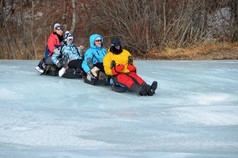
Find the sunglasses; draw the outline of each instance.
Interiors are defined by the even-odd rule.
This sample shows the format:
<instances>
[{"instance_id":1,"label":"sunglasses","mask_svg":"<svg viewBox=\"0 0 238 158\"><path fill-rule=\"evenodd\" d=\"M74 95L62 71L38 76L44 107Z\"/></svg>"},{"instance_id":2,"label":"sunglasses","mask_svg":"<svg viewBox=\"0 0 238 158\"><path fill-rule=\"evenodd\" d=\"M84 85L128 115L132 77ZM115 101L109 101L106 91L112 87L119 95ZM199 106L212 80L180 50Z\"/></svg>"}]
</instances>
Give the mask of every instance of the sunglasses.
<instances>
[{"instance_id":1,"label":"sunglasses","mask_svg":"<svg viewBox=\"0 0 238 158\"><path fill-rule=\"evenodd\" d=\"M101 42L101 40L94 40L97 42Z\"/></svg>"}]
</instances>

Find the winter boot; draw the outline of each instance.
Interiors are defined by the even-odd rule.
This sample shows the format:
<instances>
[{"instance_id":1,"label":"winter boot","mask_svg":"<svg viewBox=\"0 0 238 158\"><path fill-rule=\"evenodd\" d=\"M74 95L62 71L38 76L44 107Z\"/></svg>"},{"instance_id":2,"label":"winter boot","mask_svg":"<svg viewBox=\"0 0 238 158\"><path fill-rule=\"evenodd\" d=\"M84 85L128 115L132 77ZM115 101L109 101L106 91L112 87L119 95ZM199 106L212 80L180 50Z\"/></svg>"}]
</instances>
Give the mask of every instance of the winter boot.
<instances>
[{"instance_id":1,"label":"winter boot","mask_svg":"<svg viewBox=\"0 0 238 158\"><path fill-rule=\"evenodd\" d=\"M143 83L144 86L145 84L147 93L148 96L152 96L153 95L151 91L151 86L146 83Z\"/></svg>"},{"instance_id":2,"label":"winter boot","mask_svg":"<svg viewBox=\"0 0 238 158\"><path fill-rule=\"evenodd\" d=\"M151 89L150 94L147 94L151 96L155 94L155 90L157 89L157 81L153 81L153 82L150 87L151 87Z\"/></svg>"},{"instance_id":3,"label":"winter boot","mask_svg":"<svg viewBox=\"0 0 238 158\"><path fill-rule=\"evenodd\" d=\"M60 69L58 73L59 77L61 77L65 74L66 70L66 68L64 67Z\"/></svg>"},{"instance_id":4,"label":"winter boot","mask_svg":"<svg viewBox=\"0 0 238 158\"><path fill-rule=\"evenodd\" d=\"M157 83L158 82L154 81L151 86L145 83L142 84L145 84L147 91L147 95L150 96L154 95L155 93L156 88L157 90Z\"/></svg>"},{"instance_id":5,"label":"winter boot","mask_svg":"<svg viewBox=\"0 0 238 158\"><path fill-rule=\"evenodd\" d=\"M35 69L42 74L43 73L44 73L46 65L45 66L44 59L42 59L39 63L37 67Z\"/></svg>"},{"instance_id":6,"label":"winter boot","mask_svg":"<svg viewBox=\"0 0 238 158\"><path fill-rule=\"evenodd\" d=\"M134 83L133 85L132 83L130 90L134 92L138 95L145 96L147 94L147 90L145 85L144 84L140 85Z\"/></svg>"}]
</instances>

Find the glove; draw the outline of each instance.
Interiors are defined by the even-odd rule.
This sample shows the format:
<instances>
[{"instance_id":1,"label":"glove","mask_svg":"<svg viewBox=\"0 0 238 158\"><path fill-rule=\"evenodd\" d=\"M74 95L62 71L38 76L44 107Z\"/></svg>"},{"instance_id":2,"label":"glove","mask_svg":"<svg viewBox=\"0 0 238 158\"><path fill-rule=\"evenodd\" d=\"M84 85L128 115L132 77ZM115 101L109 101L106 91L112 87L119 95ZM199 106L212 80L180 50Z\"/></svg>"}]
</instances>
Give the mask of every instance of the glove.
<instances>
[{"instance_id":1,"label":"glove","mask_svg":"<svg viewBox=\"0 0 238 158\"><path fill-rule=\"evenodd\" d=\"M61 66L65 66L68 62L68 58L69 59L68 55L64 54L63 54L60 60L60 63L63 65Z\"/></svg>"},{"instance_id":2,"label":"glove","mask_svg":"<svg viewBox=\"0 0 238 158\"><path fill-rule=\"evenodd\" d=\"M116 75L121 72L124 68L125 66L123 64L119 64L119 65L113 68L112 67L112 72L115 76Z\"/></svg>"},{"instance_id":3,"label":"glove","mask_svg":"<svg viewBox=\"0 0 238 158\"><path fill-rule=\"evenodd\" d=\"M132 65L133 64L133 60L132 56L129 56L128 59L128 65Z\"/></svg>"},{"instance_id":4,"label":"glove","mask_svg":"<svg viewBox=\"0 0 238 158\"><path fill-rule=\"evenodd\" d=\"M115 61L113 60L112 59L111 65L111 69L115 67L116 65Z\"/></svg>"},{"instance_id":5,"label":"glove","mask_svg":"<svg viewBox=\"0 0 238 158\"><path fill-rule=\"evenodd\" d=\"M84 49L84 46L81 45L77 48L80 50Z\"/></svg>"},{"instance_id":6,"label":"glove","mask_svg":"<svg viewBox=\"0 0 238 158\"><path fill-rule=\"evenodd\" d=\"M54 53L60 55L61 54L59 49L57 48L56 47L53 51Z\"/></svg>"},{"instance_id":7,"label":"glove","mask_svg":"<svg viewBox=\"0 0 238 158\"><path fill-rule=\"evenodd\" d=\"M136 67L133 65L128 65L127 68L128 68L130 72L135 72L136 71Z\"/></svg>"}]
</instances>

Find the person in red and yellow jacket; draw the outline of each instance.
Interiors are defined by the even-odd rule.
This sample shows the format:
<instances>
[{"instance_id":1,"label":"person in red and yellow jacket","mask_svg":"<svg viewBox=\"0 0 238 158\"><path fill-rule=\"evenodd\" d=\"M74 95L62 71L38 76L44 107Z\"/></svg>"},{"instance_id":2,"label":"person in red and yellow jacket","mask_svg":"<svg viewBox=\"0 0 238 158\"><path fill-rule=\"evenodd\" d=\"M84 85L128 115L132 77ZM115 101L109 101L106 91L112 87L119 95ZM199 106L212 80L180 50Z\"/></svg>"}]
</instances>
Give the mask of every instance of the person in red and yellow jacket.
<instances>
[{"instance_id":1,"label":"person in red and yellow jacket","mask_svg":"<svg viewBox=\"0 0 238 158\"><path fill-rule=\"evenodd\" d=\"M111 41L111 46L108 50L108 52L105 56L103 60L104 69L106 74L112 76L112 79L114 84L112 85L112 89L115 90L114 88L115 84L120 85L123 87L125 87L131 91L135 92L136 94L144 96L147 95L151 96L154 94L157 87L157 83L155 80L150 87L142 78L138 76L136 72L136 68L134 64L133 59L131 55L127 50L123 49L122 48L120 39L117 37L113 37Z\"/></svg>"}]
</instances>

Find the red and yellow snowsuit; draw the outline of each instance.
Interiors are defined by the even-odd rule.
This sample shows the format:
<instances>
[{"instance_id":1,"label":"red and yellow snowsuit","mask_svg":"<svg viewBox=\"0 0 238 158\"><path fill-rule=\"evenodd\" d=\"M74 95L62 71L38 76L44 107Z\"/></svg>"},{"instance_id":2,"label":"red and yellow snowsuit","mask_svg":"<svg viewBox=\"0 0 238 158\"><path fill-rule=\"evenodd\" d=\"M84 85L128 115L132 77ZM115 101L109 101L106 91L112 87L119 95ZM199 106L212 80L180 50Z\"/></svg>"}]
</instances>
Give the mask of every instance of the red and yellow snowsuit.
<instances>
[{"instance_id":1,"label":"red and yellow snowsuit","mask_svg":"<svg viewBox=\"0 0 238 158\"><path fill-rule=\"evenodd\" d=\"M106 74L109 75L113 76L112 78L115 83L123 85L129 88L131 88L131 85L134 83L141 84L146 82L136 74L136 69L134 66L134 61L133 64L132 64L135 69L130 71L128 68L128 59L131 54L126 50L124 48L120 54L115 54L110 51L110 47L108 50L108 51L103 60L104 69ZM114 66L116 67L119 65L124 65L124 69L121 71L117 73L111 68L111 64L114 59L116 65Z\"/></svg>"}]
</instances>

